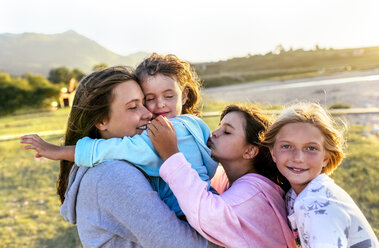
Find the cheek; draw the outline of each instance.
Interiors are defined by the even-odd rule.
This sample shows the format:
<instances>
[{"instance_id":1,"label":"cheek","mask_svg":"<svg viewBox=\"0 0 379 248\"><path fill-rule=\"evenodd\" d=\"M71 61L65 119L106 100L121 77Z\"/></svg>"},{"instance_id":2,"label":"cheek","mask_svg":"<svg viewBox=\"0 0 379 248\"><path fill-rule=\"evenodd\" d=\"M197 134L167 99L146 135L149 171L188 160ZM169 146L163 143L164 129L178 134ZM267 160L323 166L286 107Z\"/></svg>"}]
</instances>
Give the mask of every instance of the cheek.
<instances>
[{"instance_id":1,"label":"cheek","mask_svg":"<svg viewBox=\"0 0 379 248\"><path fill-rule=\"evenodd\" d=\"M153 111L155 107L155 106L154 102L150 101L150 102L145 103L146 108L151 112L153 112Z\"/></svg>"}]
</instances>

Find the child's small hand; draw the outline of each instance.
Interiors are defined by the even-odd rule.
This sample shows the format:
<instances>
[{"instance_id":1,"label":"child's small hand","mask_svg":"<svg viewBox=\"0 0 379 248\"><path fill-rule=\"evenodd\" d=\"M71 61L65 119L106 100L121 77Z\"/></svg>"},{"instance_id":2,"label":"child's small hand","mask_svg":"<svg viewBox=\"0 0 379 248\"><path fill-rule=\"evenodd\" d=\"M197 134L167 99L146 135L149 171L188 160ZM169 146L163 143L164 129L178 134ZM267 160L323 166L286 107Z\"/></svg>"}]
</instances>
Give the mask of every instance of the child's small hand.
<instances>
[{"instance_id":1,"label":"child's small hand","mask_svg":"<svg viewBox=\"0 0 379 248\"><path fill-rule=\"evenodd\" d=\"M177 145L177 139L175 130L172 124L166 117L159 116L153 120L148 126L147 132L155 148L161 157L163 161L164 161L172 155L179 152Z\"/></svg>"},{"instance_id":2,"label":"child's small hand","mask_svg":"<svg viewBox=\"0 0 379 248\"><path fill-rule=\"evenodd\" d=\"M28 134L30 135L25 135L21 137L21 139L20 143L28 144L30 145L24 146L24 149L31 149L36 151L35 157L38 158L43 157L54 160L57 160L62 159L59 156L61 149L61 147L48 143L42 139L41 139L39 135L35 134Z\"/></svg>"}]
</instances>

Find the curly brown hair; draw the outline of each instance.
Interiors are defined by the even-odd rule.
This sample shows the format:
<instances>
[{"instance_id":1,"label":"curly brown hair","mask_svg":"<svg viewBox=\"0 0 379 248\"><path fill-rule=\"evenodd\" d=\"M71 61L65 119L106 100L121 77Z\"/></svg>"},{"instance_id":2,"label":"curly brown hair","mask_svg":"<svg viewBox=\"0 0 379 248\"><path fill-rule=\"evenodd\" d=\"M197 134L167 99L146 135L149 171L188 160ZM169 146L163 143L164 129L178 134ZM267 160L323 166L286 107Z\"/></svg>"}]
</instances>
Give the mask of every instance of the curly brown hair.
<instances>
[{"instance_id":1,"label":"curly brown hair","mask_svg":"<svg viewBox=\"0 0 379 248\"><path fill-rule=\"evenodd\" d=\"M161 55L154 53L149 57L147 58L138 65L136 69L136 74L139 81L141 83L145 81L147 77L156 75L161 74L172 78L176 80L179 86L182 91L188 88L188 93L186 102L183 106L182 110L182 114L191 114L198 115L202 112L196 107L200 99L200 93L199 91L202 85L199 78L197 74L188 62L180 60L177 56L171 54L165 55Z\"/></svg>"}]
</instances>

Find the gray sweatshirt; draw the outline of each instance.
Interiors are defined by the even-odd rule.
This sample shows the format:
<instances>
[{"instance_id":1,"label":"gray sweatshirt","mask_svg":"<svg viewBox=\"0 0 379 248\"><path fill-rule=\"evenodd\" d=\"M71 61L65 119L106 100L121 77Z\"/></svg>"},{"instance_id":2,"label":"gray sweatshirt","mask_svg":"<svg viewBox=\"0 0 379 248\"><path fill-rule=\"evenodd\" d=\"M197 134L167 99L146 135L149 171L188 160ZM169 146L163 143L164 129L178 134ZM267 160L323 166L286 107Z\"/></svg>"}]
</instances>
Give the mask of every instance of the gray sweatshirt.
<instances>
[{"instance_id":1,"label":"gray sweatshirt","mask_svg":"<svg viewBox=\"0 0 379 248\"><path fill-rule=\"evenodd\" d=\"M70 175L64 203L61 207L61 214L65 220L77 225L79 236L84 247L163 247L167 248L174 247L216 247L201 236L185 222L178 219L175 214L165 205L140 171L125 161L113 160L92 168L73 166Z\"/></svg>"}]
</instances>

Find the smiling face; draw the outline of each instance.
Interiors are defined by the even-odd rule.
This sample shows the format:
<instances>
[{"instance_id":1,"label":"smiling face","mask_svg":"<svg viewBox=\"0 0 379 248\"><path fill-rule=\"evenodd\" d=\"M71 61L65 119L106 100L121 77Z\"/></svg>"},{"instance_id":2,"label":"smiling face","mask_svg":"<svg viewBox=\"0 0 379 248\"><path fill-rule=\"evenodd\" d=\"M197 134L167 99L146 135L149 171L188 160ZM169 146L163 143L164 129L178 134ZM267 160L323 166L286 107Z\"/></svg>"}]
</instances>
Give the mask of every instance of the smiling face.
<instances>
[{"instance_id":1,"label":"smiling face","mask_svg":"<svg viewBox=\"0 0 379 248\"><path fill-rule=\"evenodd\" d=\"M110 111L109 116L107 119L96 125L100 132L102 137L106 139L116 137L133 136L136 134L141 134L146 128L147 124L153 115L147 110L143 104L144 102L144 96L140 87L137 82L130 80L116 85L112 91L113 97L110 106Z\"/></svg>"},{"instance_id":2,"label":"smiling face","mask_svg":"<svg viewBox=\"0 0 379 248\"><path fill-rule=\"evenodd\" d=\"M327 165L329 159L324 147L324 138L320 130L310 123L290 123L283 126L277 134L275 140L274 146L270 149L272 157L282 175L287 178L295 192L299 194L308 184L312 180L320 174L323 167Z\"/></svg>"},{"instance_id":3,"label":"smiling face","mask_svg":"<svg viewBox=\"0 0 379 248\"><path fill-rule=\"evenodd\" d=\"M147 76L145 80L141 84L142 89L145 95L145 100L147 109L153 114L153 118L159 115L164 116L168 118L172 118L182 114L182 108L186 101L187 96L187 92L185 90L183 93L175 79L161 74L157 74L153 76Z\"/></svg>"},{"instance_id":4,"label":"smiling face","mask_svg":"<svg viewBox=\"0 0 379 248\"><path fill-rule=\"evenodd\" d=\"M231 112L226 114L221 121L219 126L216 130L212 132L212 137L208 140L208 145L211 149L211 153L213 158L225 166L233 162L243 159L243 155L245 154L247 148L251 146L246 142L246 138L245 131L246 121L243 116L241 112Z\"/></svg>"}]
</instances>

